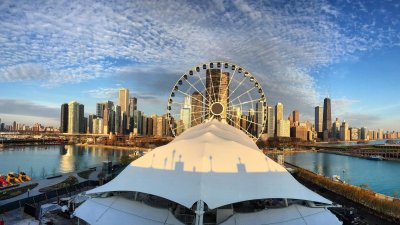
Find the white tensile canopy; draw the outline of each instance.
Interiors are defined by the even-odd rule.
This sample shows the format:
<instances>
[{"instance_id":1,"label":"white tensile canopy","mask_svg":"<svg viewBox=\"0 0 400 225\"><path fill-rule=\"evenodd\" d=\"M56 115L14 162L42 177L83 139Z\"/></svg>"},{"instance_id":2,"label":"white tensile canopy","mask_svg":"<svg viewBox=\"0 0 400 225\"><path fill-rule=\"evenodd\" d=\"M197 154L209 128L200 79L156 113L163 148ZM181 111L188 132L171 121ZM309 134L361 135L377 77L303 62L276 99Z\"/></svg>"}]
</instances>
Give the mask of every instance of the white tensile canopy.
<instances>
[{"instance_id":1,"label":"white tensile canopy","mask_svg":"<svg viewBox=\"0 0 400 225\"><path fill-rule=\"evenodd\" d=\"M309 225L314 224L335 225L342 224L328 209L324 208L312 208L299 205L293 205L284 208L268 209L253 213L237 213L230 217L229 219L219 225L241 225L245 224L258 225L266 225L270 224L277 225Z\"/></svg>"},{"instance_id":2,"label":"white tensile canopy","mask_svg":"<svg viewBox=\"0 0 400 225\"><path fill-rule=\"evenodd\" d=\"M167 209L155 208L136 201L132 201L122 197L110 197L106 198L93 198L89 199L78 208L74 213L74 215L84 220L92 225L109 225L111 224L126 225L138 224L143 225L184 225L183 223L176 219L174 215Z\"/></svg>"},{"instance_id":3,"label":"white tensile canopy","mask_svg":"<svg viewBox=\"0 0 400 225\"><path fill-rule=\"evenodd\" d=\"M264 155L247 135L241 131L225 123L216 120L212 120L189 129L165 146L159 147L133 162L113 180L104 185L87 192L89 194L116 191L127 191L147 193L165 198L178 203L189 208L199 200L205 202L210 209L233 203L249 200L275 198L299 199L323 203L331 205L330 201L311 191L295 180L287 170L283 167Z\"/></svg>"}]
</instances>

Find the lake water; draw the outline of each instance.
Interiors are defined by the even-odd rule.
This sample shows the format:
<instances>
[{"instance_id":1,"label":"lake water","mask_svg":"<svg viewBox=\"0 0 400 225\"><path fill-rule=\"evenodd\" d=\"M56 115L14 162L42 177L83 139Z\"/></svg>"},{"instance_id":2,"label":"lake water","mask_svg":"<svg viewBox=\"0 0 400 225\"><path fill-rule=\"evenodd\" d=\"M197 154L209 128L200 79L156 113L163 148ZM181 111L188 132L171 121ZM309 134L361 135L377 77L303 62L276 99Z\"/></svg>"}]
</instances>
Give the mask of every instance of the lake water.
<instances>
[{"instance_id":1,"label":"lake water","mask_svg":"<svg viewBox=\"0 0 400 225\"><path fill-rule=\"evenodd\" d=\"M339 175L345 181L355 185L367 184L369 188L376 192L391 196L396 192L400 195L400 161L374 161L361 158L324 153L313 153L298 153L290 155L285 155L285 161L287 162L325 176Z\"/></svg>"},{"instance_id":2,"label":"lake water","mask_svg":"<svg viewBox=\"0 0 400 225\"><path fill-rule=\"evenodd\" d=\"M130 154L134 152L134 150L120 150L85 147L67 145L65 146L30 146L7 148L0 151L0 174L6 175L10 170L15 172L24 171L29 175L37 179L43 177L43 173L48 176L55 174L64 173L80 170L102 164L103 161L108 160L115 162L119 161L122 155L126 154Z\"/></svg>"}]
</instances>

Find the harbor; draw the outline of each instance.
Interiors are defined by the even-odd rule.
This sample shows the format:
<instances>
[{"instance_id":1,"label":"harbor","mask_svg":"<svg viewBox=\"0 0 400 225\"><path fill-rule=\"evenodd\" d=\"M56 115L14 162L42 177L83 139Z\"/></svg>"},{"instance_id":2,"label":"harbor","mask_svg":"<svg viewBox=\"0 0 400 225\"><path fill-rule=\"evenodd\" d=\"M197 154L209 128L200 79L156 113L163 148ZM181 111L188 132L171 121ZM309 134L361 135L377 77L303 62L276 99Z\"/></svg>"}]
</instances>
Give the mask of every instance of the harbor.
<instances>
[{"instance_id":1,"label":"harbor","mask_svg":"<svg viewBox=\"0 0 400 225\"><path fill-rule=\"evenodd\" d=\"M341 155L319 152L308 152L304 153L289 154L284 156L284 160L289 163L327 177L339 176L341 180L356 186L361 186L381 194L393 197L398 197L400 190L400 174L397 172L400 171L400 162L396 161L382 160L368 160L363 158Z\"/></svg>"}]
</instances>

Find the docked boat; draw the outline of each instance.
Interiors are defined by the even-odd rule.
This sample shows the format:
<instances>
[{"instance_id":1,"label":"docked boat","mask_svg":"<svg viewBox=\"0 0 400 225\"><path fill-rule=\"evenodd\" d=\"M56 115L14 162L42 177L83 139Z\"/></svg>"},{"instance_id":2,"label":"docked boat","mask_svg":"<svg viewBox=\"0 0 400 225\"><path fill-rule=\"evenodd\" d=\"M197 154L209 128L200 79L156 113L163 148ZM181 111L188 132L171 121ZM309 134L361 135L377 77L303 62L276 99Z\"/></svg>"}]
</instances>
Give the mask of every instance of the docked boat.
<instances>
[{"instance_id":1,"label":"docked boat","mask_svg":"<svg viewBox=\"0 0 400 225\"><path fill-rule=\"evenodd\" d=\"M372 156L368 156L367 159L372 160L379 161L383 160L383 157L382 156L374 155L370 155Z\"/></svg>"},{"instance_id":2,"label":"docked boat","mask_svg":"<svg viewBox=\"0 0 400 225\"><path fill-rule=\"evenodd\" d=\"M6 181L6 177L2 175L0 175L0 187L4 187L9 185L8 184Z\"/></svg>"},{"instance_id":3,"label":"docked boat","mask_svg":"<svg viewBox=\"0 0 400 225\"><path fill-rule=\"evenodd\" d=\"M17 173L11 172L9 172L6 176L0 175L0 187L4 187L18 184L23 183L29 181L31 181L31 177L29 176L24 172Z\"/></svg>"}]
</instances>

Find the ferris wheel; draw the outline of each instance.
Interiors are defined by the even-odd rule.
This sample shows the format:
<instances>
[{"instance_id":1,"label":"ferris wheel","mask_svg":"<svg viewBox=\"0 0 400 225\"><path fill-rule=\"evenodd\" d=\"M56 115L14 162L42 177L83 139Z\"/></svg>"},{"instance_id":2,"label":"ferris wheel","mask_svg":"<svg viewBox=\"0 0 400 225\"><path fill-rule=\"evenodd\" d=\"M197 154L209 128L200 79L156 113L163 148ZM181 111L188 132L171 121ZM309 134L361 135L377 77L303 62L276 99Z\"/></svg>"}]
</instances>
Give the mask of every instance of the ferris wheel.
<instances>
[{"instance_id":1,"label":"ferris wheel","mask_svg":"<svg viewBox=\"0 0 400 225\"><path fill-rule=\"evenodd\" d=\"M243 131L254 140L258 139L265 130L267 117L267 103L265 94L260 84L252 74L244 68L233 63L217 61L218 62L209 62L195 66L185 73L177 80L170 93L167 105L167 119L172 133L175 137L187 129L212 119L217 119L223 121Z\"/></svg>"}]
</instances>

